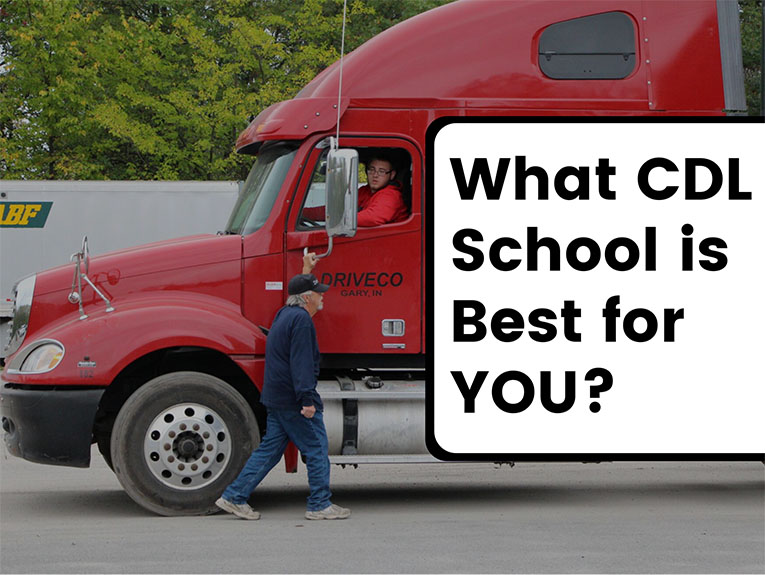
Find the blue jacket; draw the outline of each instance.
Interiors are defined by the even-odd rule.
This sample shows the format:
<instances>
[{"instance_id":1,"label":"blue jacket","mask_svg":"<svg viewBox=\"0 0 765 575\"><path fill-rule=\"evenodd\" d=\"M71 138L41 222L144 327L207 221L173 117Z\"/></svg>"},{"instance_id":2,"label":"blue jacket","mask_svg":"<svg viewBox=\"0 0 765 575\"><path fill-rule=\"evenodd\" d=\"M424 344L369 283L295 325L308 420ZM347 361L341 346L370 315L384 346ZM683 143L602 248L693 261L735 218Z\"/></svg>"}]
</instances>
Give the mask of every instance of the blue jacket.
<instances>
[{"instance_id":1,"label":"blue jacket","mask_svg":"<svg viewBox=\"0 0 765 575\"><path fill-rule=\"evenodd\" d=\"M320 356L315 327L309 313L303 308L296 306L285 306L277 312L267 337L265 361L265 374L261 402L268 407L276 409L300 409L304 406L315 406L317 410L322 411L324 406L316 389L320 366Z\"/></svg>"}]
</instances>

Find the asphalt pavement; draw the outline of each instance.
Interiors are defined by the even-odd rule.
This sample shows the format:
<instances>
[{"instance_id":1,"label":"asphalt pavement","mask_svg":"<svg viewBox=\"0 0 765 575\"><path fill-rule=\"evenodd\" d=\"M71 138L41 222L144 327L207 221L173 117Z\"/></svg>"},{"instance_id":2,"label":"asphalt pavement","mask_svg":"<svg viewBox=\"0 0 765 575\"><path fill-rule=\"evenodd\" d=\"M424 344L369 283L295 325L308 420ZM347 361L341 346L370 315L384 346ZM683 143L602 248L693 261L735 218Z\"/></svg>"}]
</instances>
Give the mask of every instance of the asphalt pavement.
<instances>
[{"instance_id":1,"label":"asphalt pavement","mask_svg":"<svg viewBox=\"0 0 765 575\"><path fill-rule=\"evenodd\" d=\"M222 514L206 517L163 518L150 514L132 502L96 452L90 470L37 465L9 456L4 450L0 457L0 572L5 573L351 573L510 572L537 573L583 572L592 573L765 573L765 465L749 462L643 462L588 464L519 464L513 468L491 464L367 465L357 469L332 467L334 501L353 510L350 520L310 522L302 518L307 492L305 470L289 476L277 466L250 501L264 515L260 521L246 521Z\"/></svg>"}]
</instances>

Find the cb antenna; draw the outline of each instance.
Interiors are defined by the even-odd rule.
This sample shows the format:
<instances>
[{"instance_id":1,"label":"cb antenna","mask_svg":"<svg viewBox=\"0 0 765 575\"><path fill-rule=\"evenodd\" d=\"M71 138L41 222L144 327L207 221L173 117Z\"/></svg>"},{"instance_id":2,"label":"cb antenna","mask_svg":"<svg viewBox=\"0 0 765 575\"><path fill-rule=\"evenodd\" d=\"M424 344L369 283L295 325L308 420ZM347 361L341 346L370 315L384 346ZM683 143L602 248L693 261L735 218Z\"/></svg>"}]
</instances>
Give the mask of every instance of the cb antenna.
<instances>
[{"instance_id":1,"label":"cb antenna","mask_svg":"<svg viewBox=\"0 0 765 575\"><path fill-rule=\"evenodd\" d=\"M347 0L344 0L343 5L343 18L341 42L340 70L339 77L337 112L337 122L336 137L333 143L332 149L337 149L339 142L341 107L342 81L343 75L344 44L346 24Z\"/></svg>"}]
</instances>

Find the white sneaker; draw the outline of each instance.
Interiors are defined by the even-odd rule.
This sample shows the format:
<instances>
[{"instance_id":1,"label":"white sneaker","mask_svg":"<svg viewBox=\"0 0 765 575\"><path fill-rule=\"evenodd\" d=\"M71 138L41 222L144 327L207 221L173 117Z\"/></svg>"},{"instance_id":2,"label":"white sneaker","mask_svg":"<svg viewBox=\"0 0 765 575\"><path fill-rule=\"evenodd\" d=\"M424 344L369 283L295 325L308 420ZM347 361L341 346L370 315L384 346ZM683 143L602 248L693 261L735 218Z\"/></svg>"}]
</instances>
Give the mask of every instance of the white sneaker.
<instances>
[{"instance_id":1,"label":"white sneaker","mask_svg":"<svg viewBox=\"0 0 765 575\"><path fill-rule=\"evenodd\" d=\"M344 519L350 516L351 512L349 508L344 508L334 504L332 504L323 510L315 511L307 511L304 518L311 520L325 520Z\"/></svg>"},{"instance_id":2,"label":"white sneaker","mask_svg":"<svg viewBox=\"0 0 765 575\"><path fill-rule=\"evenodd\" d=\"M260 513L252 509L247 503L241 504L235 504L221 497L214 504L221 509L238 517L249 520L258 520L260 517Z\"/></svg>"}]
</instances>

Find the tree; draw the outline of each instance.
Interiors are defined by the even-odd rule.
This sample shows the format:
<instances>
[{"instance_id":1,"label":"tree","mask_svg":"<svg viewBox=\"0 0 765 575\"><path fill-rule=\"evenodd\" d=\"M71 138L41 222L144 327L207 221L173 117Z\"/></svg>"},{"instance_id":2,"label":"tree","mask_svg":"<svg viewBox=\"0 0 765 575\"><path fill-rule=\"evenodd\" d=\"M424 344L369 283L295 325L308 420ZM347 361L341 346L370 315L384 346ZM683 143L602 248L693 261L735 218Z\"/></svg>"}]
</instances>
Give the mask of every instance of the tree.
<instances>
[{"instance_id":1,"label":"tree","mask_svg":"<svg viewBox=\"0 0 765 575\"><path fill-rule=\"evenodd\" d=\"M254 115L272 103L293 97L306 83L340 56L343 0L219 0L213 1L157 0L6 0L0 8L0 177L34 179L244 179L251 159L236 154L232 144ZM348 0L346 53L395 23L450 0ZM740 0L745 73L750 113L760 113L762 0Z\"/></svg>"},{"instance_id":2,"label":"tree","mask_svg":"<svg viewBox=\"0 0 765 575\"><path fill-rule=\"evenodd\" d=\"M99 2L70 0L28 0L7 5L2 21L3 49L9 63L0 78L0 119L4 168L8 177L110 179L207 179L232 178L242 163L233 153L232 144L252 110L260 106L258 94L263 72L252 52L269 56L282 50L258 22L231 16L246 2L230 0L213 13L202 4L168 0L147 5L128 1L108 3L103 11Z\"/></svg>"},{"instance_id":3,"label":"tree","mask_svg":"<svg viewBox=\"0 0 765 575\"><path fill-rule=\"evenodd\" d=\"M758 116L763 115L762 104L762 67L763 15L763 0L739 0L744 74L748 114Z\"/></svg>"},{"instance_id":4,"label":"tree","mask_svg":"<svg viewBox=\"0 0 765 575\"><path fill-rule=\"evenodd\" d=\"M12 2L3 7L0 31L0 49L3 55L3 68L0 77L0 163L0 167L12 177L16 174L38 179L53 173L65 178L77 174L90 174L95 167L90 160L99 142L89 131L90 123L87 116L88 103L98 96L99 88L94 79L94 61L86 49L94 40L93 19L75 10L74 0L61 0L61 2Z\"/></svg>"},{"instance_id":5,"label":"tree","mask_svg":"<svg viewBox=\"0 0 765 575\"><path fill-rule=\"evenodd\" d=\"M0 70L0 164L4 177L38 179L242 179L251 160L235 153L232 144L254 114L273 103L293 96L302 86L339 57L342 25L342 0L222 0L218 2L115 0L11 0L0 10L0 52L5 60ZM347 49L351 49L396 22L445 1L379 0L375 2L354 1L349 5Z\"/></svg>"}]
</instances>

